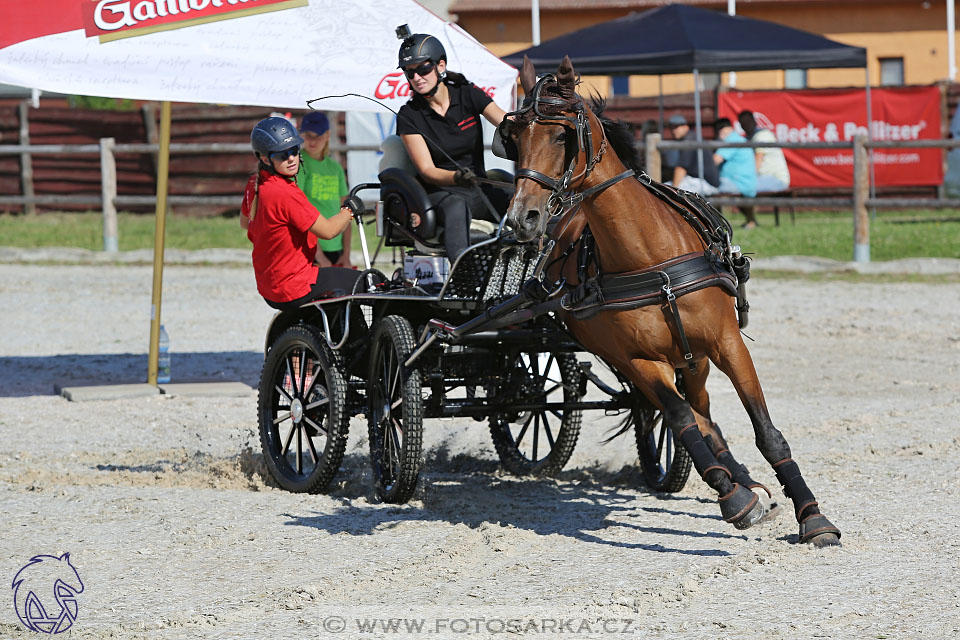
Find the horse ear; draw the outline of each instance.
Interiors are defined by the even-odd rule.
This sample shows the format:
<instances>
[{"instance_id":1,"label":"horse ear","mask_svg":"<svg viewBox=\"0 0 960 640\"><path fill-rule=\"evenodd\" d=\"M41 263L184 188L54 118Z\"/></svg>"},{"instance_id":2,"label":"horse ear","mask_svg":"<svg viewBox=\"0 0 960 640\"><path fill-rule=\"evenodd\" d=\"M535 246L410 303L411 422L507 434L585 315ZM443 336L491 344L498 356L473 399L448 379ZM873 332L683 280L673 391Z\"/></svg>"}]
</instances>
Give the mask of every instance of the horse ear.
<instances>
[{"instance_id":1,"label":"horse ear","mask_svg":"<svg viewBox=\"0 0 960 640\"><path fill-rule=\"evenodd\" d=\"M576 77L572 62L567 54L561 62L558 71L557 77L562 97L569 99L573 97L575 91Z\"/></svg>"},{"instance_id":2,"label":"horse ear","mask_svg":"<svg viewBox=\"0 0 960 640\"><path fill-rule=\"evenodd\" d=\"M534 66L527 56L525 54L524 57L522 68L520 75L520 82L525 94L529 95L536 84L536 74Z\"/></svg>"}]
</instances>

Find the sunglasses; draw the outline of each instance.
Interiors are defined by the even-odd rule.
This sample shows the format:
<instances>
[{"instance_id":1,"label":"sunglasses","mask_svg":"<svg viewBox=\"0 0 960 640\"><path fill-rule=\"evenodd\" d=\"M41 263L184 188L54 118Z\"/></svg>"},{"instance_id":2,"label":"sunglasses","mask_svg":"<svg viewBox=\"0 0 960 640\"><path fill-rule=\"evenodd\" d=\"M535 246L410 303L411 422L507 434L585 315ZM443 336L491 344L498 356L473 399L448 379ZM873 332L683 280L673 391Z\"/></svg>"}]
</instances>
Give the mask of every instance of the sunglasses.
<instances>
[{"instance_id":1,"label":"sunglasses","mask_svg":"<svg viewBox=\"0 0 960 640\"><path fill-rule=\"evenodd\" d=\"M435 65L431 62L428 61L413 69L404 69L404 72L407 78L412 80L416 74L422 77L425 77L435 69Z\"/></svg>"},{"instance_id":2,"label":"sunglasses","mask_svg":"<svg viewBox=\"0 0 960 640\"><path fill-rule=\"evenodd\" d=\"M269 154L272 159L276 159L285 160L294 155L298 155L300 152L300 146L298 145L293 147L283 150L275 152Z\"/></svg>"}]
</instances>

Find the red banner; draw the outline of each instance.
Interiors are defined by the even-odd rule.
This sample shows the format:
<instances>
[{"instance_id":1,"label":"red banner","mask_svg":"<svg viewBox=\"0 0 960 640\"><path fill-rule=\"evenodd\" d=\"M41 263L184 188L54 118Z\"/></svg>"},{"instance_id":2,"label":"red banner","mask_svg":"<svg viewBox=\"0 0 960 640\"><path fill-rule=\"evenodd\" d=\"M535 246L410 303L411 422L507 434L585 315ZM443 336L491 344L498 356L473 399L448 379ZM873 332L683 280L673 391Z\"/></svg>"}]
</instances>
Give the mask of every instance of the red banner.
<instances>
[{"instance_id":1,"label":"red banner","mask_svg":"<svg viewBox=\"0 0 960 640\"><path fill-rule=\"evenodd\" d=\"M100 36L101 42L150 33L161 30L192 25L273 10L303 6L307 5L307 0L87 0L83 6L84 27L87 36Z\"/></svg>"},{"instance_id":2,"label":"red banner","mask_svg":"<svg viewBox=\"0 0 960 640\"><path fill-rule=\"evenodd\" d=\"M735 120L741 110L753 111L759 126L771 130L781 142L851 142L857 133L867 133L866 97L864 88L826 91L733 91L719 94L718 116ZM941 126L940 92L937 87L872 88L871 139L877 141L939 139ZM905 147L874 150L873 157L875 183L879 186L938 185L943 181L942 150ZM793 187L853 186L853 150L819 149L812 150L784 149Z\"/></svg>"}]
</instances>

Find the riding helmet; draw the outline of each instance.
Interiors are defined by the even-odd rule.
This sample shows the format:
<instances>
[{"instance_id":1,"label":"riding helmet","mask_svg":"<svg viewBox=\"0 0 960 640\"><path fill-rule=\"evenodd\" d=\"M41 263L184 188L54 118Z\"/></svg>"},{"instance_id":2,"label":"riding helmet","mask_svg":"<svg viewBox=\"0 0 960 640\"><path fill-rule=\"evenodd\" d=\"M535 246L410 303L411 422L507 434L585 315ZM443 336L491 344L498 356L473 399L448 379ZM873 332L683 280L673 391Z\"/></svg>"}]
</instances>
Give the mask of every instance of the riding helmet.
<instances>
[{"instance_id":1,"label":"riding helmet","mask_svg":"<svg viewBox=\"0 0 960 640\"><path fill-rule=\"evenodd\" d=\"M447 60L445 49L439 40L431 35L418 33L404 39L399 50L399 61L398 68L403 68L409 65L418 65L429 60L436 64Z\"/></svg>"},{"instance_id":2,"label":"riding helmet","mask_svg":"<svg viewBox=\"0 0 960 640\"><path fill-rule=\"evenodd\" d=\"M282 151L301 144L305 141L298 133L294 125L287 118L272 116L262 120L256 124L251 133L251 145L255 153L267 156L272 153Z\"/></svg>"}]
</instances>

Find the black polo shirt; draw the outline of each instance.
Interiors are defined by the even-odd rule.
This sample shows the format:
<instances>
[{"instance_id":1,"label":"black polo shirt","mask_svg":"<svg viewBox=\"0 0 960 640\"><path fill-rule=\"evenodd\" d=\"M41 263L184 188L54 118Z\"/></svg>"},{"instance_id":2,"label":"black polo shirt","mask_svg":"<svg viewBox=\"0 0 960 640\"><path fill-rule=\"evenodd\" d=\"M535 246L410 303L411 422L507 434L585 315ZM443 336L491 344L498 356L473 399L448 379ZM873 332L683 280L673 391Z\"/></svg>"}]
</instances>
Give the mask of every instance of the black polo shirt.
<instances>
[{"instance_id":1,"label":"black polo shirt","mask_svg":"<svg viewBox=\"0 0 960 640\"><path fill-rule=\"evenodd\" d=\"M471 169L478 175L484 174L482 122L482 112L493 100L470 82L463 84L446 84L451 99L446 114L442 116L432 109L426 99L417 93L398 111L397 126L397 135L421 134L425 140L435 166L440 169L455 170L459 168L438 149L437 144L462 167Z\"/></svg>"}]
</instances>

